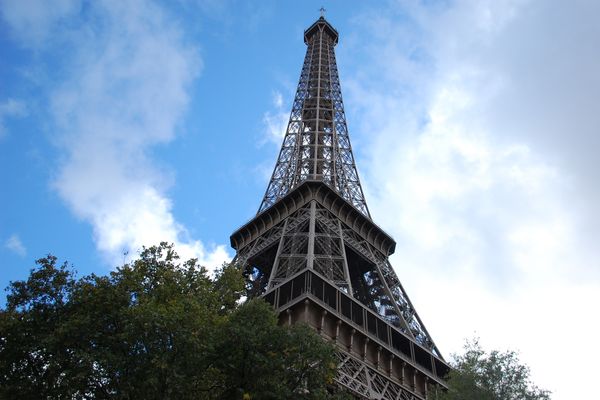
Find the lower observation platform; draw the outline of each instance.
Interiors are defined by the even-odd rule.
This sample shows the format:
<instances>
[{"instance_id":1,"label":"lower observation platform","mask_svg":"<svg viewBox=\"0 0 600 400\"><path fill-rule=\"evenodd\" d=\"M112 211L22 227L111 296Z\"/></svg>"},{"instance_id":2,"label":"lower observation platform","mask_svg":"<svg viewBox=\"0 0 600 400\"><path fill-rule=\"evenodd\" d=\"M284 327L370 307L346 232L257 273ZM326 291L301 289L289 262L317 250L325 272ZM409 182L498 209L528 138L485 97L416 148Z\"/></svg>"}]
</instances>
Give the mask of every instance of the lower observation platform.
<instances>
[{"instance_id":1,"label":"lower observation platform","mask_svg":"<svg viewBox=\"0 0 600 400\"><path fill-rule=\"evenodd\" d=\"M281 324L305 323L313 328L325 339L333 343L338 349L339 366L336 381L360 398L394 400L423 400L437 397L435 391L448 387L444 379L450 369L444 361L428 350L388 323L378 315L333 285L313 270L307 269L300 272L282 284L266 292L263 297L268 302L273 305L279 314L279 320Z\"/></svg>"}]
</instances>

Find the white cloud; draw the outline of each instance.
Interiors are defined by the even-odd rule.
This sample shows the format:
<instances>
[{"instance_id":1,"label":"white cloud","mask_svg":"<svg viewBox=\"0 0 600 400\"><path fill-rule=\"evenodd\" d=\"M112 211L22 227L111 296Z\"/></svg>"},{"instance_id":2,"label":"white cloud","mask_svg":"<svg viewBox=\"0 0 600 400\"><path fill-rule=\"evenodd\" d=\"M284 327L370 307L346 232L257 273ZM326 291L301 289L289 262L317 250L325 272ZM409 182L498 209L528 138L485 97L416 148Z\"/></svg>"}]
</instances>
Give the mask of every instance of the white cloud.
<instances>
[{"instance_id":1,"label":"white cloud","mask_svg":"<svg viewBox=\"0 0 600 400\"><path fill-rule=\"evenodd\" d=\"M273 92L273 106L274 110L266 112L263 116L263 120L266 130L266 140L280 146L285 135L289 119L289 111L286 111L283 106L283 95L278 91Z\"/></svg>"},{"instance_id":2,"label":"white cloud","mask_svg":"<svg viewBox=\"0 0 600 400\"><path fill-rule=\"evenodd\" d=\"M78 12L81 6L81 0L55 0L51 1L41 0L20 0L16 1L6 0L0 1L0 10L4 19L6 20L16 36L27 46L36 48L43 45L50 37L51 30L65 18L73 15Z\"/></svg>"},{"instance_id":3,"label":"white cloud","mask_svg":"<svg viewBox=\"0 0 600 400\"><path fill-rule=\"evenodd\" d=\"M202 242L190 238L185 226L175 220L167 190L170 182L169 175L156 167L148 151L158 144L172 141L189 102L189 87L200 71L201 61L195 48L186 42L175 21L154 2L138 1L116 1L89 2L84 12L65 22L71 28L65 29L59 25L49 26L50 34L65 45L62 81L51 86L50 103L56 126L55 140L63 154L53 185L70 209L78 216L92 224L97 247L111 265L120 265L124 253L135 255L143 245L149 246L164 241L174 243L182 257L198 257L201 263L212 268L229 258L223 246L206 247ZM17 21L33 21L46 9L21 10L23 14ZM52 52L54 44L45 42L48 47L39 51ZM15 32L21 28L16 23Z\"/></svg>"},{"instance_id":4,"label":"white cloud","mask_svg":"<svg viewBox=\"0 0 600 400\"><path fill-rule=\"evenodd\" d=\"M273 93L273 102L274 106L280 109L283 107L283 96L281 92L277 91Z\"/></svg>"},{"instance_id":5,"label":"white cloud","mask_svg":"<svg viewBox=\"0 0 600 400\"><path fill-rule=\"evenodd\" d=\"M21 240L17 234L13 234L4 242L4 247L18 255L22 257L24 257L27 253L26 249Z\"/></svg>"},{"instance_id":6,"label":"white cloud","mask_svg":"<svg viewBox=\"0 0 600 400\"><path fill-rule=\"evenodd\" d=\"M0 138L7 134L7 130L5 124L5 119L12 117L21 117L27 114L27 109L25 103L19 100L9 98L0 104Z\"/></svg>"},{"instance_id":7,"label":"white cloud","mask_svg":"<svg viewBox=\"0 0 600 400\"><path fill-rule=\"evenodd\" d=\"M589 346L600 333L600 323L588 315L589 305L600 303L600 253L595 243L600 233L598 174L600 167L595 151L600 122L594 108L599 102L600 84L596 72L600 67L600 55L591 49L591 42L600 36L600 26L592 22L598 6L583 2L564 4L539 1L461 1L447 5L426 6L409 2L393 3L389 11L356 18L356 24L373 32L346 52L373 62L361 64L345 84L349 104L356 108L358 126L349 128L371 140L367 164L360 164L373 217L394 235L398 243L392 262L429 330L444 353L460 351L463 339L477 333L490 348L517 348L531 368L537 383L554 391L554 399L585 397L588 391L577 382L594 380L592 360L600 354ZM555 367L578 365L574 370Z\"/></svg>"}]
</instances>

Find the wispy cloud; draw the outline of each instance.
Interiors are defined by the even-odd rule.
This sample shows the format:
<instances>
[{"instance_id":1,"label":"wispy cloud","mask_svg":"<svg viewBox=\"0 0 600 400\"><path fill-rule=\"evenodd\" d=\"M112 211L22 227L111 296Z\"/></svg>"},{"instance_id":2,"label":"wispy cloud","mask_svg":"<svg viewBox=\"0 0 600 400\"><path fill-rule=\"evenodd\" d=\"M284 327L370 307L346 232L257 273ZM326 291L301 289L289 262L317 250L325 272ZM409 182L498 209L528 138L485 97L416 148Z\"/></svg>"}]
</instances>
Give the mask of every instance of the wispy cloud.
<instances>
[{"instance_id":1,"label":"wispy cloud","mask_svg":"<svg viewBox=\"0 0 600 400\"><path fill-rule=\"evenodd\" d=\"M280 146L286 131L289 118L289 110L284 109L283 96L281 92L275 91L272 96L273 96L272 101L273 109L266 112L263 116L263 123L265 127L265 136L266 140Z\"/></svg>"},{"instance_id":2,"label":"wispy cloud","mask_svg":"<svg viewBox=\"0 0 600 400\"><path fill-rule=\"evenodd\" d=\"M189 87L201 71L201 60L195 48L186 41L176 22L157 3L140 1L108 1L87 3L85 10L71 3L61 18L70 29L63 29L62 24L53 24L33 39L50 47L39 49L46 54L51 52L53 43L44 41L43 34L58 36L64 47L61 68L66 72L59 82L49 85L50 111L55 123L54 138L63 155L53 186L70 209L79 217L92 224L97 247L109 263L115 265L121 262L123 252L134 254L144 245L152 245L162 241L173 242L183 257L197 257L204 265L217 265L229 257L224 246L207 247L199 241L191 238L186 228L173 217L173 203L168 196L170 175L156 167L148 152L156 146L173 140L189 103ZM20 10L23 15L16 21L28 21L38 18L37 13L47 8L40 2L26 15L27 9ZM68 24L72 15L80 22ZM15 31L19 33L20 25L15 24Z\"/></svg>"},{"instance_id":3,"label":"wispy cloud","mask_svg":"<svg viewBox=\"0 0 600 400\"><path fill-rule=\"evenodd\" d=\"M16 1L2 0L0 6L0 10L4 19L6 20L11 28L14 35L27 47L37 48L44 45L51 37L51 32L66 18L79 12L82 5L81 0L57 0L53 1L33 0L22 0Z\"/></svg>"},{"instance_id":4,"label":"wispy cloud","mask_svg":"<svg viewBox=\"0 0 600 400\"><path fill-rule=\"evenodd\" d=\"M595 155L600 119L593 109L599 101L600 84L594 71L600 69L600 56L591 49L593 38L600 37L600 27L592 21L600 6L589 3L566 6L540 1L461 1L449 4L424 5L410 2L393 2L386 12L372 11L354 22L373 34L347 51L373 61L361 64L345 84L349 104L357 105L357 129L370 143L369 162L363 168L372 213L396 238L398 245L393 263L425 322L443 351L459 350L463 338L477 331L490 346L520 349L539 383L555 391L557 400L586 395L573 393L573 382L594 377L566 374L553 368L554 363L587 365L591 352L585 344L600 334L600 324L579 311L600 289L599 250L590 238L600 237L598 210L600 163ZM549 345L563 341L565 334L555 327L553 315L564 315L580 333L571 355L559 356L547 351Z\"/></svg>"},{"instance_id":5,"label":"wispy cloud","mask_svg":"<svg viewBox=\"0 0 600 400\"><path fill-rule=\"evenodd\" d=\"M22 101L10 98L0 103L0 139L7 134L7 128L6 130L5 120L9 118L13 118L25 116L27 113L27 109L25 103Z\"/></svg>"},{"instance_id":6,"label":"wispy cloud","mask_svg":"<svg viewBox=\"0 0 600 400\"><path fill-rule=\"evenodd\" d=\"M27 252L26 249L21 240L17 234L13 234L4 242L4 247L18 255L22 257L26 256Z\"/></svg>"},{"instance_id":7,"label":"wispy cloud","mask_svg":"<svg viewBox=\"0 0 600 400\"><path fill-rule=\"evenodd\" d=\"M270 178L273 172L274 162L279 154L275 152L279 150L286 132L291 111L284 106L283 94L277 90L272 92L272 108L264 113L262 122L264 128L263 135L259 140L259 146L263 146L267 144L274 150L270 157L265 157L265 159L254 168L254 173L259 179L262 185L267 185Z\"/></svg>"}]
</instances>

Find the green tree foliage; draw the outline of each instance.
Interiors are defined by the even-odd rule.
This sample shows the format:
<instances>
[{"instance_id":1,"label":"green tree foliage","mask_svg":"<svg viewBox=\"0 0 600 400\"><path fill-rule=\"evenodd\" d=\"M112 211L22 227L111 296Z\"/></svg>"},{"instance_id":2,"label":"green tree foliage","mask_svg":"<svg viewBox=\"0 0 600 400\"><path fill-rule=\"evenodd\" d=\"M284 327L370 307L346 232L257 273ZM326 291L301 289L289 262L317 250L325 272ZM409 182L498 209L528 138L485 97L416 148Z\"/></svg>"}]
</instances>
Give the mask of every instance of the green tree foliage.
<instances>
[{"instance_id":1,"label":"green tree foliage","mask_svg":"<svg viewBox=\"0 0 600 400\"><path fill-rule=\"evenodd\" d=\"M93 275L78 279L68 264L59 265L53 255L40 259L27 280L10 283L5 309L0 309L0 398L105 399L330 399L340 397L328 391L336 366L333 348L305 326L281 327L269 305L258 299L239 305L244 288L243 276L234 265L225 265L212 278L194 259L182 263L171 246L164 243L159 246L144 249L137 260L121 267L107 276Z\"/></svg>"},{"instance_id":2,"label":"green tree foliage","mask_svg":"<svg viewBox=\"0 0 600 400\"><path fill-rule=\"evenodd\" d=\"M486 352L482 349L477 340L466 342L464 355L454 355L453 369L450 373L448 382L449 390L441 396L441 400L550 400L550 392L540 389L531 382L529 368L525 365L521 364L516 353L512 351L501 352L497 351Z\"/></svg>"}]
</instances>

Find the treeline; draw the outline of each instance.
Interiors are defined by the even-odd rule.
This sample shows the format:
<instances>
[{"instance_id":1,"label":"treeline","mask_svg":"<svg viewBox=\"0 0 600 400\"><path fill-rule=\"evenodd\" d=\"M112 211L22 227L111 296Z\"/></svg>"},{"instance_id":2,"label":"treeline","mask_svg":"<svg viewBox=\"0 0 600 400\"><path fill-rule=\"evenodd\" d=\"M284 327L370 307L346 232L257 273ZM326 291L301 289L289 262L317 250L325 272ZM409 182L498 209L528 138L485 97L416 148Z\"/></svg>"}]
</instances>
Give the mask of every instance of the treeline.
<instances>
[{"instance_id":1,"label":"treeline","mask_svg":"<svg viewBox=\"0 0 600 400\"><path fill-rule=\"evenodd\" d=\"M0 399L317 399L351 399L349 395L338 390L334 383L337 364L333 347L306 326L279 327L276 315L268 304L260 300L244 301L245 287L241 272L233 265L225 265L212 276L194 260L181 261L171 245L163 243L159 246L144 249L136 260L104 276L92 275L80 278L68 264L58 264L56 257L48 256L37 261L27 280L14 282L9 286L6 304L0 310ZM514 353L486 353L474 342L455 361L448 392L442 395L443 399L514 400L549 399L549 395L530 384L527 367L520 365Z\"/></svg>"},{"instance_id":2,"label":"treeline","mask_svg":"<svg viewBox=\"0 0 600 400\"><path fill-rule=\"evenodd\" d=\"M280 327L269 305L259 300L237 305L244 292L243 278L233 265L225 265L212 277L193 260L181 262L171 245L163 244L143 250L138 259L105 276L93 275L77 279L74 271L67 264L57 265L57 258L50 256L38 260L27 281L13 282L9 288L6 305L0 315L0 399L201 399L329 399L338 397L331 390L336 364L332 348L305 326Z\"/></svg>"}]
</instances>

